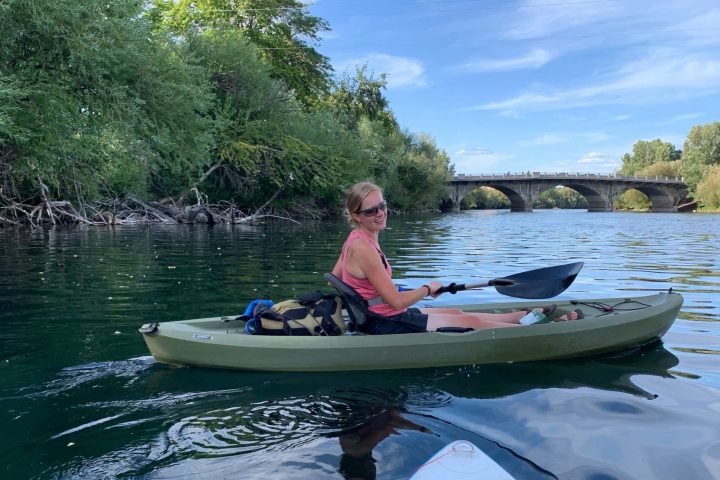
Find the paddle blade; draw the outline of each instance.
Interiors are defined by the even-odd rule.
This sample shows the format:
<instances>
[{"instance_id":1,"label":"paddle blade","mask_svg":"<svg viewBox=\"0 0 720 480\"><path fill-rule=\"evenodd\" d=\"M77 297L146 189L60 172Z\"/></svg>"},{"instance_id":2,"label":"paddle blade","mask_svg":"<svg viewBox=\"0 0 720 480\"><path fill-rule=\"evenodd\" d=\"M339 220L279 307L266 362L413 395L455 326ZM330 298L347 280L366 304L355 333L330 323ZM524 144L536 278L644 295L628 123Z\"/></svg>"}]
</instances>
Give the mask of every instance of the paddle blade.
<instances>
[{"instance_id":1,"label":"paddle blade","mask_svg":"<svg viewBox=\"0 0 720 480\"><path fill-rule=\"evenodd\" d=\"M569 264L542 268L511 275L498 280L509 280L513 282L511 285L501 285L500 282L494 281L493 285L500 294L519 298L534 299L550 298L558 295L567 289L573 282L583 266L583 261Z\"/></svg>"}]
</instances>

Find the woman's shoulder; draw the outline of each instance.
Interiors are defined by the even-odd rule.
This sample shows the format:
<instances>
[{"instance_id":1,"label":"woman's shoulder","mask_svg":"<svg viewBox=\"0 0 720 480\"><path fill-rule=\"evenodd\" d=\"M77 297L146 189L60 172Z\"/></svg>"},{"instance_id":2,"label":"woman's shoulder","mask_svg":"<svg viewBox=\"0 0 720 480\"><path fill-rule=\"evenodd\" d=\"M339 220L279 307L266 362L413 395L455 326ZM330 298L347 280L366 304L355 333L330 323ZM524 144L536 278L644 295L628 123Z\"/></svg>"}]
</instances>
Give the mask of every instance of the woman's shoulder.
<instances>
[{"instance_id":1,"label":"woman's shoulder","mask_svg":"<svg viewBox=\"0 0 720 480\"><path fill-rule=\"evenodd\" d=\"M371 241L371 239L363 235L355 236L348 239L348 246L349 250L356 251L376 251L375 247Z\"/></svg>"},{"instance_id":2,"label":"woman's shoulder","mask_svg":"<svg viewBox=\"0 0 720 480\"><path fill-rule=\"evenodd\" d=\"M350 232L347 239L347 243L355 243L356 241L360 241L378 250L380 249L378 242L372 236L365 232L357 229Z\"/></svg>"}]
</instances>

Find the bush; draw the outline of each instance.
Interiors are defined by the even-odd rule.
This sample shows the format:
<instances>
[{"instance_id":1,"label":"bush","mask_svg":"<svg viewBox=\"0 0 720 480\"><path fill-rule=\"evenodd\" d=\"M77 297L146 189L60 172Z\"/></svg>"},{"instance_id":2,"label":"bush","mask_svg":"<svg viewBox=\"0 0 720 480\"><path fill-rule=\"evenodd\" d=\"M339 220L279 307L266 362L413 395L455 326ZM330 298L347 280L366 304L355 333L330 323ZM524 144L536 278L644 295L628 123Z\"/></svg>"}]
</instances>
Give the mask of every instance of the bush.
<instances>
[{"instance_id":1,"label":"bush","mask_svg":"<svg viewBox=\"0 0 720 480\"><path fill-rule=\"evenodd\" d=\"M697 186L697 199L705 209L714 210L720 210L720 165L716 165L712 166L709 166L706 170L704 178Z\"/></svg>"}]
</instances>

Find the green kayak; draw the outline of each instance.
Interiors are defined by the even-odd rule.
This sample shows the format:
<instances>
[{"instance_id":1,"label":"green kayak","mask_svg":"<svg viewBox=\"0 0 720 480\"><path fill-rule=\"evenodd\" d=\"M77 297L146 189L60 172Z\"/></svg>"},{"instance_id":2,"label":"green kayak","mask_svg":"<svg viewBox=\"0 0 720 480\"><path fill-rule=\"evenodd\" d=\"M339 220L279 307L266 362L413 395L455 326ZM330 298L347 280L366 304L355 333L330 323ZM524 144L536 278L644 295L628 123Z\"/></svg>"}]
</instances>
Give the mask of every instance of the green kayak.
<instances>
[{"instance_id":1,"label":"green kayak","mask_svg":"<svg viewBox=\"0 0 720 480\"><path fill-rule=\"evenodd\" d=\"M574 321L544 323L507 328L477 330L463 333L439 333L435 332L389 335L346 334L338 336L271 336L249 335L245 333L244 322L233 317L220 317L146 324L139 328L148 347L157 361L172 364L247 370L284 371L331 371L417 368L457 365L536 361L584 356L624 350L656 341L671 327L682 305L683 297L670 291L649 296L584 300L531 301L459 306L466 311L489 312L504 312L556 303L558 315L579 308L585 317Z\"/></svg>"}]
</instances>

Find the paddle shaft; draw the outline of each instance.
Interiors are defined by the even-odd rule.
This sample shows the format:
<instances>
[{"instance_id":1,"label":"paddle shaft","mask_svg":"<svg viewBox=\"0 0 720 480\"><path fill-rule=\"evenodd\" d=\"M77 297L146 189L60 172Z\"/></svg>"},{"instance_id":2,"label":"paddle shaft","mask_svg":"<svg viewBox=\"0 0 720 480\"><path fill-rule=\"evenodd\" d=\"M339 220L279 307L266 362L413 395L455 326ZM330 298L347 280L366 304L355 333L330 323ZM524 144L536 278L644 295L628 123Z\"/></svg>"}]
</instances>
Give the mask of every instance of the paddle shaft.
<instances>
[{"instance_id":1,"label":"paddle shaft","mask_svg":"<svg viewBox=\"0 0 720 480\"><path fill-rule=\"evenodd\" d=\"M460 284L452 283L446 286L442 287L436 291L437 294L444 293L449 293L454 294L460 291L468 290L473 289L479 289L484 288L490 286L510 286L515 284L515 282L511 280L503 279L495 279L487 282L470 284Z\"/></svg>"},{"instance_id":2,"label":"paddle shaft","mask_svg":"<svg viewBox=\"0 0 720 480\"><path fill-rule=\"evenodd\" d=\"M560 294L572 284L583 265L582 261L569 264L541 268L519 273L503 278L497 278L484 283L464 284L452 283L439 289L434 293L439 294L448 292L453 294L465 290L481 288L492 286L501 294L514 297L531 299L550 298Z\"/></svg>"}]
</instances>

